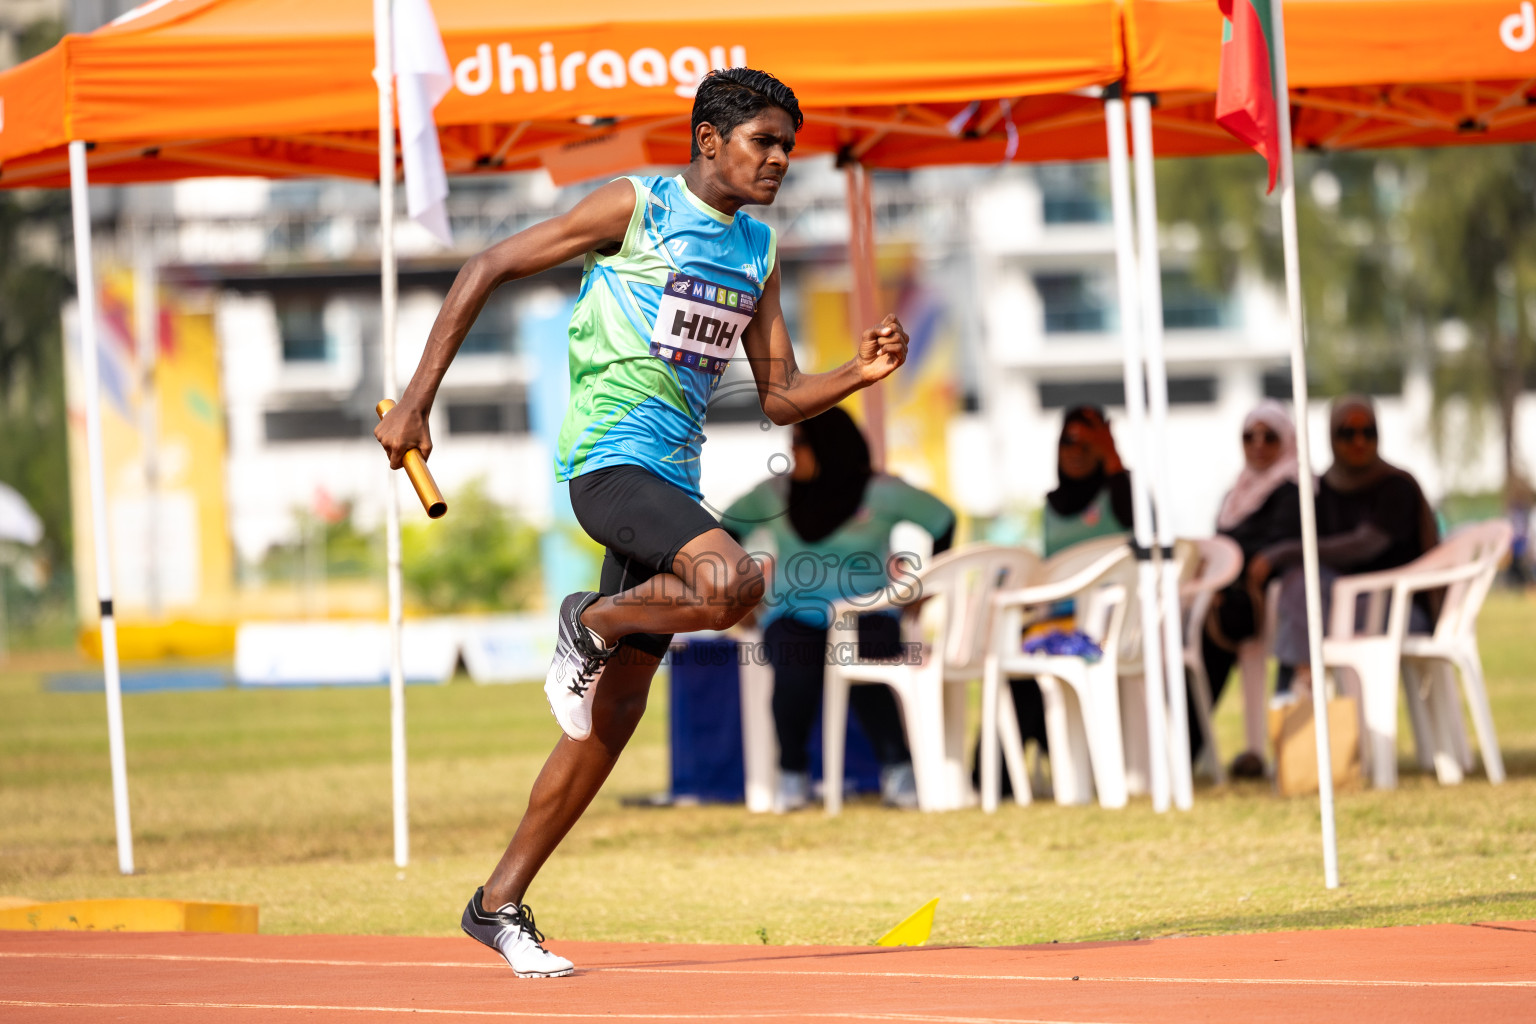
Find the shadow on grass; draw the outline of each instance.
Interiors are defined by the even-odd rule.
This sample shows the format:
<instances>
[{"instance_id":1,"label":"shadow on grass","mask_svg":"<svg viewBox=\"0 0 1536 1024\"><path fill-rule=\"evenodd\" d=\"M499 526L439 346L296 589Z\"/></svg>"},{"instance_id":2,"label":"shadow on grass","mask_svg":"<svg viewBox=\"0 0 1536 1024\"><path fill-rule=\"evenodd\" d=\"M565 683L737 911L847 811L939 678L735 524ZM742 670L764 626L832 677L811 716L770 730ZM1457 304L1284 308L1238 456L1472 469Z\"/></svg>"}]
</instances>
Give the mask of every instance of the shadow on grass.
<instances>
[{"instance_id":1,"label":"shadow on grass","mask_svg":"<svg viewBox=\"0 0 1536 1024\"><path fill-rule=\"evenodd\" d=\"M1502 751L1507 777L1514 778L1536 777L1536 750L1524 749ZM1475 770L1479 778L1487 778L1480 766Z\"/></svg>"},{"instance_id":2,"label":"shadow on grass","mask_svg":"<svg viewBox=\"0 0 1536 1024\"><path fill-rule=\"evenodd\" d=\"M1161 936L1182 935L1202 935L1363 927L1382 927L1397 924L1473 923L1490 919L1484 914L1465 915L1458 913L1469 909L1494 910L1497 921L1497 907L1520 902L1536 908L1536 890L1491 893L1444 900L1314 908L1261 916L1239 914L1174 918L1138 923L1135 930L1143 935ZM1113 933L1100 933L1103 939L1119 938Z\"/></svg>"}]
</instances>

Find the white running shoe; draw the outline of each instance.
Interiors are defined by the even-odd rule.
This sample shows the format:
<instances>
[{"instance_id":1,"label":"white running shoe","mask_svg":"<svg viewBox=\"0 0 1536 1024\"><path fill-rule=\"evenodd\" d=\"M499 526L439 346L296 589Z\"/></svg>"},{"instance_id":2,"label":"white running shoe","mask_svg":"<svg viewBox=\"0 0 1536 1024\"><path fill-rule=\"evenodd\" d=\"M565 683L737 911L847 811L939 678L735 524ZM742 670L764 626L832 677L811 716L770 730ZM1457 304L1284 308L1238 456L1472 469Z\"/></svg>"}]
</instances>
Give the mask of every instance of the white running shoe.
<instances>
[{"instance_id":1,"label":"white running shoe","mask_svg":"<svg viewBox=\"0 0 1536 1024\"><path fill-rule=\"evenodd\" d=\"M519 978L550 978L572 975L574 968L573 962L543 949L545 939L535 926L533 914L526 904L508 903L492 913L482 909L483 886L475 891L461 919L461 926L466 935L499 952Z\"/></svg>"},{"instance_id":2,"label":"white running shoe","mask_svg":"<svg viewBox=\"0 0 1536 1024\"><path fill-rule=\"evenodd\" d=\"M598 636L580 622L580 615L601 596L593 592L577 592L566 597L561 603L556 650L546 678L545 691L551 711L565 734L573 740L580 741L590 737L592 726L592 704L599 673L614 649L600 646Z\"/></svg>"}]
</instances>

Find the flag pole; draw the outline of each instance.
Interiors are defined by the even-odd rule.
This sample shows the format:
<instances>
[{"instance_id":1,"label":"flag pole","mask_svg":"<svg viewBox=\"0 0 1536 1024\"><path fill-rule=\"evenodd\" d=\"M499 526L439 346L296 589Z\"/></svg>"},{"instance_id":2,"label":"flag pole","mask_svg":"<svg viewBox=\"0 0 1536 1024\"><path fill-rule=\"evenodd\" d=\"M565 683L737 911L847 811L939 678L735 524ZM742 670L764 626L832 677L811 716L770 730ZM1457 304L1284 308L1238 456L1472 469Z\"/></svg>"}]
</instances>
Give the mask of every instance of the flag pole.
<instances>
[{"instance_id":1,"label":"flag pole","mask_svg":"<svg viewBox=\"0 0 1536 1024\"><path fill-rule=\"evenodd\" d=\"M381 286L381 341L385 398L397 399L396 334L397 278L393 231L395 202L394 71L393 15L391 0L373 0L376 53L376 77L379 93L379 162ZM386 536L389 637L389 673L394 860L397 867L406 867L409 859L405 717L402 640L403 603L400 513L395 473L386 469Z\"/></svg>"},{"instance_id":2,"label":"flag pole","mask_svg":"<svg viewBox=\"0 0 1536 1024\"><path fill-rule=\"evenodd\" d=\"M1300 273L1294 163L1284 30L1283 0L1273 0L1271 31L1274 45L1275 87L1279 132L1282 223L1292 379L1296 422L1309 662L1311 673L1326 889L1335 889L1339 884L1337 845L1326 686L1322 654L1323 626L1316 521L1308 423L1309 398L1305 356L1305 338Z\"/></svg>"}]
</instances>

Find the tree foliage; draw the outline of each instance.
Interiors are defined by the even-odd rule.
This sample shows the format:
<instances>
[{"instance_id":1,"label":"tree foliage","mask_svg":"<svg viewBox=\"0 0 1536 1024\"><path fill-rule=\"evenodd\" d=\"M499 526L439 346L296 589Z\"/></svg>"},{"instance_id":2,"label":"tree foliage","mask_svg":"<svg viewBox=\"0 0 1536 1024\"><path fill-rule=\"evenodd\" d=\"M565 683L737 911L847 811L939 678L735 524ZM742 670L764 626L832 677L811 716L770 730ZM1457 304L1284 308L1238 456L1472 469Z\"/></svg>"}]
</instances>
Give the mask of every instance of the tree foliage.
<instances>
[{"instance_id":1,"label":"tree foliage","mask_svg":"<svg viewBox=\"0 0 1536 1024\"><path fill-rule=\"evenodd\" d=\"M0 480L16 488L40 515L45 527L44 551L55 565L69 565L72 535L70 509L60 308L71 286L57 263L41 259L29 250L28 240L57 238L68 204L54 193L21 194L0 191L0 437Z\"/></svg>"},{"instance_id":2,"label":"tree foliage","mask_svg":"<svg viewBox=\"0 0 1536 1024\"><path fill-rule=\"evenodd\" d=\"M475 481L450 497L450 515L435 522L412 521L403 532L404 582L418 600L434 613L519 611L535 606L540 590L540 543L538 530L487 496L483 482Z\"/></svg>"},{"instance_id":3,"label":"tree foliage","mask_svg":"<svg viewBox=\"0 0 1536 1024\"><path fill-rule=\"evenodd\" d=\"M1488 409L1499 416L1507 481L1519 486L1514 436L1515 402L1536 364L1531 335L1536 303L1536 146L1479 146L1438 150L1404 150L1363 153L1297 154L1297 206L1310 375L1323 395L1346 391L1397 392L1407 363L1419 359L1432 370L1438 435L1443 444L1446 422L1440 414L1451 397L1465 398L1475 413ZM1263 194L1262 164L1248 156L1163 161L1158 170L1159 206L1164 222L1195 233L1194 271L1205 284L1228 289L1245 264L1277 284L1283 279L1279 204ZM1446 322L1463 326L1464 346L1439 345Z\"/></svg>"},{"instance_id":4,"label":"tree foliage","mask_svg":"<svg viewBox=\"0 0 1536 1024\"><path fill-rule=\"evenodd\" d=\"M1421 154L1424 182L1409 213L1413 283L1432 321L1454 320L1465 326L1465 344L1442 346L1435 364L1436 395L1439 402L1452 395L1464 395L1475 408L1496 410L1500 425L1507 485L1518 490L1526 486L1518 467L1514 436L1516 403L1522 391L1533 383L1531 376L1536 360L1532 336L1533 307L1536 303L1536 146L1496 146Z\"/></svg>"},{"instance_id":5,"label":"tree foliage","mask_svg":"<svg viewBox=\"0 0 1536 1024\"><path fill-rule=\"evenodd\" d=\"M71 286L61 267L58 241L66 236L69 197L61 192L24 192L0 190L0 438L0 480L18 489L44 522L43 553L55 567L69 567L72 547L61 331L61 305ZM63 26L55 20L40 20L22 29L17 40L18 56L24 60L44 51L60 38Z\"/></svg>"}]
</instances>

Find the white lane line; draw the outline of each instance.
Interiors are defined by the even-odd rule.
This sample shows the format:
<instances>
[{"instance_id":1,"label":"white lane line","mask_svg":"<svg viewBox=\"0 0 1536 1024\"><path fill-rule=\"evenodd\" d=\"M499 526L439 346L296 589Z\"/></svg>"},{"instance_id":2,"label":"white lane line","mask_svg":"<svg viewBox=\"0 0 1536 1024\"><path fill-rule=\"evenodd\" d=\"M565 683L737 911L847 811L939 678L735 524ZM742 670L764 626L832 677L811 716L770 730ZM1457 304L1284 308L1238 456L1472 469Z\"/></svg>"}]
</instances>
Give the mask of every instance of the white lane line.
<instances>
[{"instance_id":1,"label":"white lane line","mask_svg":"<svg viewBox=\"0 0 1536 1024\"><path fill-rule=\"evenodd\" d=\"M1484 981L1354 980L1347 979L1182 977L1065 975L1047 976L953 974L906 972L799 971L777 970L724 970L673 968L608 967L594 969L606 972L652 973L665 974L775 975L900 978L976 981L1058 982L1080 983L1088 982L1186 985L1318 986L1337 987L1470 988L1536 988L1536 980Z\"/></svg>"},{"instance_id":2,"label":"white lane line","mask_svg":"<svg viewBox=\"0 0 1536 1024\"><path fill-rule=\"evenodd\" d=\"M771 976L909 979L1043 983L1116 983L1139 984L1390 988L1515 988L1536 988L1536 980L1445 981L1317 978L1266 978L1064 975L1047 976L918 972L847 971L812 969L793 970L780 968L746 969L666 966L652 967L607 966L578 969L584 974L625 973L739 976ZM503 964L472 962L376 961L158 954L0 951L0 958L18 958L173 961L316 966L413 968L464 968L506 971Z\"/></svg>"},{"instance_id":3,"label":"white lane line","mask_svg":"<svg viewBox=\"0 0 1536 1024\"><path fill-rule=\"evenodd\" d=\"M371 961L363 960L317 959L141 953L100 953L25 951L0 951L0 958L21 958L176 961L224 963L403 968L408 967L437 968L462 968L506 970L504 962Z\"/></svg>"},{"instance_id":4,"label":"white lane line","mask_svg":"<svg viewBox=\"0 0 1536 1024\"><path fill-rule=\"evenodd\" d=\"M785 1020L830 1019L856 1021L903 1021L918 1024L1109 1024L1101 1021L1068 1021L1010 1017L1006 1018L928 1015L913 1013L798 1011L704 1014L676 1013L622 1013L612 1012L576 1013L568 1012L419 1008L383 1006L237 1003L192 1001L179 1002L110 1002L15 1000L0 1000L0 1006L35 1008L146 1009L198 1009L327 1012L350 1012L579 1020Z\"/></svg>"}]
</instances>

